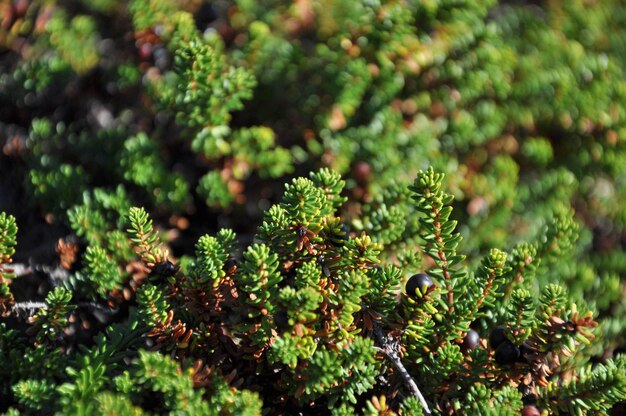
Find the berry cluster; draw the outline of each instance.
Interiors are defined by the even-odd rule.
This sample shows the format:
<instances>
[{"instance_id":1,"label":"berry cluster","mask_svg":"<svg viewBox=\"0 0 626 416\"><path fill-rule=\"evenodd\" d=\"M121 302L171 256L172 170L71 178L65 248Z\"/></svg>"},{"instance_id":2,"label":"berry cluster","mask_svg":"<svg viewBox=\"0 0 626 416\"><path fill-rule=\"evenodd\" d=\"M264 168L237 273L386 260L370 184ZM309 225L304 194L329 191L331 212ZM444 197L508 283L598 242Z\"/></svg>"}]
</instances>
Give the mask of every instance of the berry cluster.
<instances>
[{"instance_id":1,"label":"berry cluster","mask_svg":"<svg viewBox=\"0 0 626 416\"><path fill-rule=\"evenodd\" d=\"M492 330L489 339L489 345L495 352L494 357L496 362L501 365L509 365L522 360L523 362L523 353L524 346L516 346L507 338L505 330L503 326L498 326Z\"/></svg>"}]
</instances>

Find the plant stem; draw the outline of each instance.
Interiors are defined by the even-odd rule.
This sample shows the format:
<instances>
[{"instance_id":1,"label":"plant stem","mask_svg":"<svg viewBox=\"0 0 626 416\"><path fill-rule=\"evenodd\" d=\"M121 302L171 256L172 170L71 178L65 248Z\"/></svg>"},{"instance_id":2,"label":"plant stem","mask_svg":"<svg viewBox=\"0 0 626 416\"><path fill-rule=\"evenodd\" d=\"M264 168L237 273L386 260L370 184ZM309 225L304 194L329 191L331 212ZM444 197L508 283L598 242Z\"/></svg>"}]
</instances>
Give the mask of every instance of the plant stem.
<instances>
[{"instance_id":1,"label":"plant stem","mask_svg":"<svg viewBox=\"0 0 626 416\"><path fill-rule=\"evenodd\" d=\"M13 309L17 311L22 310L31 310L44 308L48 307L45 302L24 301L26 302L17 302L13 305ZM87 308L94 309L106 312L113 313L117 311L117 309L112 309L108 307L99 304L95 302L79 302L77 306Z\"/></svg>"},{"instance_id":2,"label":"plant stem","mask_svg":"<svg viewBox=\"0 0 626 416\"><path fill-rule=\"evenodd\" d=\"M431 416L432 414L426 401L417 384L403 364L395 347L388 341L388 337L383 335L379 326L375 323L374 328L374 334L377 340L383 347L375 347L377 351L382 353L393 365L398 372L411 393L414 396L418 398L426 416Z\"/></svg>"}]
</instances>

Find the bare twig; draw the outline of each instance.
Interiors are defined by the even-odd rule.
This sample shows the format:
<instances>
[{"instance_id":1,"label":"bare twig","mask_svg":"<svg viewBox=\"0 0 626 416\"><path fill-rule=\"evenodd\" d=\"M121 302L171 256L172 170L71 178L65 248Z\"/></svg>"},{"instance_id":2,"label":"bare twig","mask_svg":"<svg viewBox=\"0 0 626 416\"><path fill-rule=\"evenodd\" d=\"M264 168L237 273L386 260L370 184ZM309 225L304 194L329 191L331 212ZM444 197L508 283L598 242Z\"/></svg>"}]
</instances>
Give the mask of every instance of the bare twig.
<instances>
[{"instance_id":1,"label":"bare twig","mask_svg":"<svg viewBox=\"0 0 626 416\"><path fill-rule=\"evenodd\" d=\"M45 308L47 307L45 303L43 302L34 302L29 301L25 302L18 302L13 305L13 310L18 311L22 310L23 311L27 311L37 309Z\"/></svg>"},{"instance_id":2,"label":"bare twig","mask_svg":"<svg viewBox=\"0 0 626 416\"><path fill-rule=\"evenodd\" d=\"M16 302L13 306L14 311L27 311L44 308L47 308L47 305L43 302L24 301L26 302ZM79 307L83 307L101 311L109 313L113 313L117 312L117 309L112 309L108 307L99 304L95 302L80 302L76 305Z\"/></svg>"},{"instance_id":3,"label":"bare twig","mask_svg":"<svg viewBox=\"0 0 626 416\"><path fill-rule=\"evenodd\" d=\"M21 263L14 263L9 265L16 277L19 277L31 274L36 271L46 274L51 279L55 281L66 280L69 276L69 272L63 268L57 267L53 267L45 265L28 265Z\"/></svg>"},{"instance_id":4,"label":"bare twig","mask_svg":"<svg viewBox=\"0 0 626 416\"><path fill-rule=\"evenodd\" d=\"M33 266L34 270L42 272L48 275L53 282L56 282L68 279L69 277L69 272L61 267L51 267L43 265L39 266Z\"/></svg>"},{"instance_id":5,"label":"bare twig","mask_svg":"<svg viewBox=\"0 0 626 416\"><path fill-rule=\"evenodd\" d=\"M374 326L374 334L378 342L382 347L375 347L377 351L381 353L391 362L398 372L406 385L413 396L417 397L424 411L425 415L431 416L432 414L426 401L416 383L403 364L399 356L395 345L389 341L389 337L382 334L382 331L376 323Z\"/></svg>"},{"instance_id":6,"label":"bare twig","mask_svg":"<svg viewBox=\"0 0 626 416\"><path fill-rule=\"evenodd\" d=\"M13 274L17 277L19 277L33 273L33 269L31 267L24 264L18 263L14 263L7 265L7 267L13 270Z\"/></svg>"}]
</instances>

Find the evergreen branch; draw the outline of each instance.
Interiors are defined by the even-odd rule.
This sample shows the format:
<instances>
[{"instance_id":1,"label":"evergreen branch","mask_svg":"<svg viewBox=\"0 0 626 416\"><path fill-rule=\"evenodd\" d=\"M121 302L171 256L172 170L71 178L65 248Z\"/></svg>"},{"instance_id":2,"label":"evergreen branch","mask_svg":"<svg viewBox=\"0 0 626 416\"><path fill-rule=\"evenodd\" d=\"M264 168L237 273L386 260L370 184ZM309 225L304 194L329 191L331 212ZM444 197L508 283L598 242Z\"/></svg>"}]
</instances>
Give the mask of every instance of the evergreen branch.
<instances>
[{"instance_id":1,"label":"evergreen branch","mask_svg":"<svg viewBox=\"0 0 626 416\"><path fill-rule=\"evenodd\" d=\"M45 300L46 307L39 309L33 317L29 318L29 322L34 325L29 330L30 333L35 334L36 340L41 343L45 341L54 342L62 336L62 332L68 321L67 317L69 313L75 306L70 304L72 293L62 287L58 287L48 293Z\"/></svg>"},{"instance_id":2,"label":"evergreen branch","mask_svg":"<svg viewBox=\"0 0 626 416\"><path fill-rule=\"evenodd\" d=\"M555 413L559 411L566 411L572 414L581 415L583 410L607 412L616 403L623 401L626 397L626 356L618 356L617 358L609 360L605 363L594 366L586 366L581 369L577 377L564 384L550 383L545 388L548 398L547 403Z\"/></svg>"},{"instance_id":3,"label":"evergreen branch","mask_svg":"<svg viewBox=\"0 0 626 416\"><path fill-rule=\"evenodd\" d=\"M504 276L507 270L505 265L507 256L505 253L497 249L492 249L489 255L482 261L478 271L476 274L476 278L480 280L479 285L482 285L482 290L474 304L472 311L479 311L484 302L486 302L487 306L493 306L488 300L489 296L493 297L493 292L499 288L499 285L503 283L501 277Z\"/></svg>"},{"instance_id":4,"label":"evergreen branch","mask_svg":"<svg viewBox=\"0 0 626 416\"><path fill-rule=\"evenodd\" d=\"M158 263L167 258L167 252L161 249L159 242L159 234L153 229L152 220L146 211L142 208L132 207L129 212L128 216L131 228L126 231L132 236L131 240L137 252L145 263L150 267Z\"/></svg>"},{"instance_id":5,"label":"evergreen branch","mask_svg":"<svg viewBox=\"0 0 626 416\"><path fill-rule=\"evenodd\" d=\"M545 264L549 264L557 261L559 257L571 251L579 237L579 225L575 222L574 215L574 211L571 209L560 209L555 212L554 216L545 228L543 240L539 245L537 252L537 256Z\"/></svg>"},{"instance_id":6,"label":"evergreen branch","mask_svg":"<svg viewBox=\"0 0 626 416\"><path fill-rule=\"evenodd\" d=\"M438 244L437 255L439 259L442 272L444 278L446 283L447 299L450 314L452 314L454 310L454 293L452 288L451 279L447 257L442 247L443 241L441 233L440 222L440 212L433 208L435 231L435 240Z\"/></svg>"},{"instance_id":7,"label":"evergreen branch","mask_svg":"<svg viewBox=\"0 0 626 416\"><path fill-rule=\"evenodd\" d=\"M409 188L414 194L412 198L416 204L416 208L424 215L419 220L422 230L419 236L424 240L423 251L435 261L439 269L428 271L433 275L442 277L445 282L447 297L447 308L450 316L454 316L454 290L457 280L465 273L452 269L453 265L462 261L465 257L457 254L456 249L462 238L460 234L454 232L457 222L449 219L452 209L448 204L454 199L452 195L446 194L442 189L443 174L435 172L432 167L425 171L419 171L413 185Z\"/></svg>"},{"instance_id":8,"label":"evergreen branch","mask_svg":"<svg viewBox=\"0 0 626 416\"><path fill-rule=\"evenodd\" d=\"M13 296L9 288L9 284L8 280L14 278L13 268L9 267L13 260L12 256L15 252L17 229L16 221L14 217L1 211L0 216L0 316L5 315L10 311L14 300Z\"/></svg>"},{"instance_id":9,"label":"evergreen branch","mask_svg":"<svg viewBox=\"0 0 626 416\"><path fill-rule=\"evenodd\" d=\"M527 279L534 277L537 268L541 261L541 259L537 257L537 248L534 244L523 243L515 246L509 259L507 259L508 266L510 266L512 278L506 288L504 298L508 299L516 285Z\"/></svg>"}]
</instances>

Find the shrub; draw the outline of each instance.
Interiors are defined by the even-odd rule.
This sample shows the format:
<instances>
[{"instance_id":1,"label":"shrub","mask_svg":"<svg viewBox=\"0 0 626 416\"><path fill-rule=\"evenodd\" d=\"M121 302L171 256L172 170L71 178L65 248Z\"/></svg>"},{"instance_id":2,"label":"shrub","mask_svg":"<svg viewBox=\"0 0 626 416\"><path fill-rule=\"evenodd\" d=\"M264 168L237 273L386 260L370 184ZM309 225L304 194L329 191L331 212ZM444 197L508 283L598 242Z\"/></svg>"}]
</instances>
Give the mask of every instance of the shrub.
<instances>
[{"instance_id":1,"label":"shrub","mask_svg":"<svg viewBox=\"0 0 626 416\"><path fill-rule=\"evenodd\" d=\"M338 174L326 169L288 183L281 202L268 209L253 244L234 258L235 234L226 228L197 240L195 256L176 266L169 258L147 213L141 208L130 208L128 236L137 254L116 262L105 246L90 242L84 258L85 267L68 280L58 279L44 303L10 302L4 315L29 316L26 332L2 326L3 379L2 394L22 410L69 413L174 412L212 414L292 414L299 412L394 414L451 413L461 409L485 413L497 403L499 411L517 414L528 403L551 413L605 411L626 396L625 362L622 356L592 366L589 361L599 345L593 308L572 302L566 288L553 282L536 291L536 275L548 272L541 264L557 261L578 229L572 217L563 214L539 241L517 245L510 254L494 248L473 268L457 250L461 237L451 216L453 198L442 189L443 176L431 170L419 171L410 192L418 221L419 251L433 262L423 283L417 286L406 275L418 271L413 264L383 255L385 247L365 232L348 231L337 211L346 200L340 196L345 184ZM3 263L10 263L15 239L14 219L2 214ZM87 329L98 320L104 330L91 346L74 347L73 332ZM15 369L13 362L17 359L29 364ZM111 324L125 316L124 323Z\"/></svg>"},{"instance_id":2,"label":"shrub","mask_svg":"<svg viewBox=\"0 0 626 416\"><path fill-rule=\"evenodd\" d=\"M552 2L490 1L249 1L107 0L70 2L23 0L0 4L0 130L0 308L4 359L1 411L80 413L184 412L235 414L335 413L420 414L419 390L436 413L507 411L533 413L533 406L556 414L605 412L624 397L624 301L626 198L624 11L620 0ZM496 331L501 343L485 342ZM18 225L21 249L14 253ZM288 185L280 203L281 183ZM16 359L28 364L15 370Z\"/></svg>"}]
</instances>

